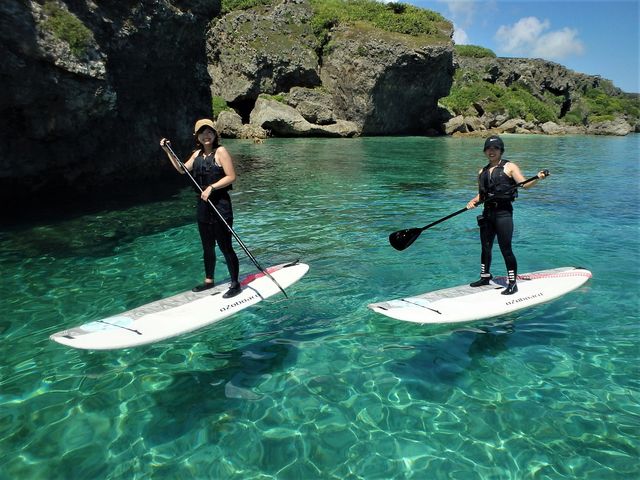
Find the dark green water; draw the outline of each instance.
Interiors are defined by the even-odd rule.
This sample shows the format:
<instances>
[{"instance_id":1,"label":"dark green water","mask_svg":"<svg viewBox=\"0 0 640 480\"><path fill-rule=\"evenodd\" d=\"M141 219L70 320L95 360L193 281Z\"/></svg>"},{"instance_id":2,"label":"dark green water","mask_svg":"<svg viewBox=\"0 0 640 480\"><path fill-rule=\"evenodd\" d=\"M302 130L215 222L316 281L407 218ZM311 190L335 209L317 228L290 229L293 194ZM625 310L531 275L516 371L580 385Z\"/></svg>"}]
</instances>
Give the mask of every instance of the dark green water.
<instances>
[{"instance_id":1,"label":"dark green water","mask_svg":"<svg viewBox=\"0 0 640 480\"><path fill-rule=\"evenodd\" d=\"M517 200L515 246L521 272L571 265L587 267L595 276L584 287L551 303L495 319L465 325L430 327L393 321L367 310L367 303L458 285L478 277L479 244L474 212L465 213L427 231L406 252L393 251L386 238L394 230L424 225L463 207L474 194L475 173L484 163L480 139L396 138L270 140L261 145L227 141L240 175L233 194L238 234L264 266L298 258L311 266L309 274L289 289L290 300L275 297L207 329L150 346L111 352L74 351L49 341L49 334L94 319L105 317L190 288L202 279L201 252L192 210L193 194L188 186L177 196L117 211L105 211L48 224L4 229L0 234L0 350L0 479L193 479L628 479L640 476L639 288L640 284L640 135L622 138L506 136L507 157L517 162L527 177L546 167L553 175ZM505 273L496 246L494 274ZM242 257L243 274L256 271L249 259ZM217 281L227 274L220 258Z\"/></svg>"}]
</instances>

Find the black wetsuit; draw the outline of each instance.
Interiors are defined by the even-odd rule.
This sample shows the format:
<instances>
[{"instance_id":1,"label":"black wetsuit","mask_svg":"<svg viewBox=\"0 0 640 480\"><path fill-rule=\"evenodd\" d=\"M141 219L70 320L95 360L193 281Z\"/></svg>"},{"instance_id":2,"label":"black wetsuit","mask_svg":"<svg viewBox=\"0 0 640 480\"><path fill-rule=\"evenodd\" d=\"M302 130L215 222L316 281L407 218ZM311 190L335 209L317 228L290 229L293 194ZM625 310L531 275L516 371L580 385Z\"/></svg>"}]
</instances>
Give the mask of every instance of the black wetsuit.
<instances>
[{"instance_id":1,"label":"black wetsuit","mask_svg":"<svg viewBox=\"0 0 640 480\"><path fill-rule=\"evenodd\" d=\"M489 275L491 266L493 242L497 236L500 249L503 256L508 273L509 281L514 283L517 273L517 261L512 249L512 239L514 227L513 222L513 208L512 203L518 193L515 187L516 183L513 179L504 173L504 167L509 160L502 160L491 172L489 164L483 168L478 178L480 199L484 201L484 209L482 215L478 216L478 224L480 228L480 236L482 245L481 262L481 276Z\"/></svg>"},{"instance_id":2,"label":"black wetsuit","mask_svg":"<svg viewBox=\"0 0 640 480\"><path fill-rule=\"evenodd\" d=\"M232 235L230 231L224 224L209 203L202 200L198 190L197 209L197 221L203 249L203 257L206 277L213 279L216 263L215 248L216 242L225 259L232 282L237 282L239 274L239 261L232 245ZM204 157L202 152L195 159L193 165L193 175L199 185L203 190L224 177L225 173L223 168L215 163L214 153ZM233 213L229 191L232 187L228 186L223 188L214 190L208 198L230 227L233 225Z\"/></svg>"}]
</instances>

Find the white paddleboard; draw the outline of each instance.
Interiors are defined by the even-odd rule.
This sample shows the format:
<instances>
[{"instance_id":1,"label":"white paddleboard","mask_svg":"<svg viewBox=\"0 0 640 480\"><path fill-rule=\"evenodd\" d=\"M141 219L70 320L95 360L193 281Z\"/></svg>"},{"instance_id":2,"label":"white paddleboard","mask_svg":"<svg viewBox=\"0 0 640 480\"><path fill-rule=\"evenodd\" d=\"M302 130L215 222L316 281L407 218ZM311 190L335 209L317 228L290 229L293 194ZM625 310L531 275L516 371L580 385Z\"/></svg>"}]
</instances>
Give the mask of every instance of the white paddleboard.
<instances>
[{"instance_id":1,"label":"white paddleboard","mask_svg":"<svg viewBox=\"0 0 640 480\"><path fill-rule=\"evenodd\" d=\"M473 321L502 315L552 300L580 287L592 276L591 272L585 269L573 267L563 267L518 275L518 292L509 296L500 294L507 284L507 277L496 277L487 286L473 287L466 285L430 292L415 296L369 304L368 308L376 312L395 319L424 324L437 324Z\"/></svg>"},{"instance_id":2,"label":"white paddleboard","mask_svg":"<svg viewBox=\"0 0 640 480\"><path fill-rule=\"evenodd\" d=\"M200 292L186 292L142 306L108 318L94 321L50 335L52 340L61 344L77 348L102 350L127 348L152 343L192 331L219 321L280 292L276 285L265 273L260 272L241 279L242 293L226 300L223 295L229 287L228 283ZM270 267L265 270L278 282L282 288L286 288L299 280L307 273L309 265L295 262Z\"/></svg>"}]
</instances>

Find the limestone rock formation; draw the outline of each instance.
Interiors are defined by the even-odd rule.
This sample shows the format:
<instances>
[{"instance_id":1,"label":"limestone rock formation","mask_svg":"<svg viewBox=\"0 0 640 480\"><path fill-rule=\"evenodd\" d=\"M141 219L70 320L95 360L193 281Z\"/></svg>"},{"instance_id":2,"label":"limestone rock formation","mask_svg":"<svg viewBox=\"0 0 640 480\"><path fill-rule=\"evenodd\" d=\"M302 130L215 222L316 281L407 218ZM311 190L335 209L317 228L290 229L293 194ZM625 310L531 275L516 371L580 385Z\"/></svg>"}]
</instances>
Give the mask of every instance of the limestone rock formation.
<instances>
[{"instance_id":1,"label":"limestone rock formation","mask_svg":"<svg viewBox=\"0 0 640 480\"><path fill-rule=\"evenodd\" d=\"M618 119L594 123L588 126L586 133L598 135L607 135L624 136L633 131L633 127L623 119L617 118Z\"/></svg>"},{"instance_id":2,"label":"limestone rock formation","mask_svg":"<svg viewBox=\"0 0 640 480\"><path fill-rule=\"evenodd\" d=\"M337 117L360 123L363 135L419 134L436 125L439 118L438 99L448 94L453 78L452 45L425 45L414 42L411 36L376 36L366 29L355 29L340 28L332 34L332 50L323 60L321 75L323 87L332 93Z\"/></svg>"},{"instance_id":3,"label":"limestone rock formation","mask_svg":"<svg viewBox=\"0 0 640 480\"><path fill-rule=\"evenodd\" d=\"M359 131L358 126L352 122L342 120L338 120L328 125L319 125L308 122L295 108L276 101L259 98L251 114L250 124L261 128L271 132L276 132L282 136L317 136L340 137L354 137Z\"/></svg>"},{"instance_id":4,"label":"limestone rock formation","mask_svg":"<svg viewBox=\"0 0 640 480\"><path fill-rule=\"evenodd\" d=\"M208 70L211 77L211 90L213 95L221 97L247 121L256 100L261 93L274 94L285 92L296 86L314 87L320 85L316 38L309 23L312 13L310 5L306 2L298 0L287 0L271 8L258 8L231 12L219 19L213 21L207 40Z\"/></svg>"},{"instance_id":5,"label":"limestone rock formation","mask_svg":"<svg viewBox=\"0 0 640 480\"><path fill-rule=\"evenodd\" d=\"M504 87L509 87L516 83L525 87L535 97L543 101L548 93L562 100L556 113L560 119L580 102L581 98L588 89L597 87L603 89L608 95L615 96L624 95L622 91L600 77L576 72L556 63L540 59L510 58L477 58L456 56L455 62L464 75L478 75L486 82ZM541 133L553 135L576 134L625 135L638 128L628 123L625 118L619 117L612 121L605 121L590 125L567 125L549 121L541 123L529 122L519 118L509 118L506 112L490 112L486 101L479 100L473 104L473 112L466 112L466 116L458 115L451 115L443 123L443 130L448 134L487 131L494 133Z\"/></svg>"},{"instance_id":6,"label":"limestone rock formation","mask_svg":"<svg viewBox=\"0 0 640 480\"><path fill-rule=\"evenodd\" d=\"M3 0L0 4L0 42L2 91L0 97L0 200L5 206L8 199L31 198L33 193L45 192L51 197L83 191L102 192L106 198L119 188L127 188L159 176L168 165L157 146L160 136L170 137L179 148L181 139L190 139L193 118L210 115L210 101L204 43L204 34L208 21L220 11L220 0L159 0L151 3L128 0L113 2L46 0ZM82 36L71 37L58 27L70 23Z\"/></svg>"},{"instance_id":7,"label":"limestone rock formation","mask_svg":"<svg viewBox=\"0 0 640 480\"><path fill-rule=\"evenodd\" d=\"M242 119L239 114L232 110L224 110L218 116L216 122L216 129L222 137L245 139L264 139L268 137L269 132L260 127L249 124L243 124Z\"/></svg>"},{"instance_id":8,"label":"limestone rock formation","mask_svg":"<svg viewBox=\"0 0 640 480\"><path fill-rule=\"evenodd\" d=\"M296 109L308 122L320 125L329 125L336 122L337 119L333 110L333 97L324 90L301 87L293 87L285 97L286 103Z\"/></svg>"},{"instance_id":9,"label":"limestone rock formation","mask_svg":"<svg viewBox=\"0 0 640 480\"><path fill-rule=\"evenodd\" d=\"M310 23L313 11L306 0L284 0L271 7L264 7L229 13L213 23L208 40L209 72L212 78L211 88L213 96L221 96L241 117L243 122L267 129L277 135L355 135L424 134L439 126L441 113L437 103L439 98L447 95L453 80L453 45L451 41L452 26L448 23L438 42L431 38L389 33L370 26L354 25L338 26L331 31L326 45L320 45ZM271 105L268 109L277 116L266 122L264 101L258 104L259 94L266 94L283 96L284 105ZM297 114L285 108L285 104L296 110Z\"/></svg>"}]
</instances>

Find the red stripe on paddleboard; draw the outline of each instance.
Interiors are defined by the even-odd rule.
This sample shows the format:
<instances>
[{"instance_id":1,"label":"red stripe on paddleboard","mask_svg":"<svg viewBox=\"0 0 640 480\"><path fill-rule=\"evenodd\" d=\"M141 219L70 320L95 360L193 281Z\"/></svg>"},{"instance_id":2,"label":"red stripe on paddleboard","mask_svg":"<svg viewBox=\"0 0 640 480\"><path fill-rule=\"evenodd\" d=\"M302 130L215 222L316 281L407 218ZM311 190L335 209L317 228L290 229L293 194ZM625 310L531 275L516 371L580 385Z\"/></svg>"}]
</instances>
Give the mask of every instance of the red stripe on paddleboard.
<instances>
[{"instance_id":1,"label":"red stripe on paddleboard","mask_svg":"<svg viewBox=\"0 0 640 480\"><path fill-rule=\"evenodd\" d=\"M557 278L576 277L574 276L591 278L592 276L591 272L585 271L578 272L567 272L547 274L525 275L518 275L517 278L524 280L530 280L544 278Z\"/></svg>"},{"instance_id":2,"label":"red stripe on paddleboard","mask_svg":"<svg viewBox=\"0 0 640 480\"><path fill-rule=\"evenodd\" d=\"M245 286L251 282L259 278L266 276L264 272L260 272L254 274L248 275L248 276L241 280L240 285ZM280 266L275 266L271 267L267 267L266 272L270 274L280 269L282 267Z\"/></svg>"}]
</instances>

